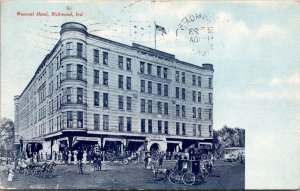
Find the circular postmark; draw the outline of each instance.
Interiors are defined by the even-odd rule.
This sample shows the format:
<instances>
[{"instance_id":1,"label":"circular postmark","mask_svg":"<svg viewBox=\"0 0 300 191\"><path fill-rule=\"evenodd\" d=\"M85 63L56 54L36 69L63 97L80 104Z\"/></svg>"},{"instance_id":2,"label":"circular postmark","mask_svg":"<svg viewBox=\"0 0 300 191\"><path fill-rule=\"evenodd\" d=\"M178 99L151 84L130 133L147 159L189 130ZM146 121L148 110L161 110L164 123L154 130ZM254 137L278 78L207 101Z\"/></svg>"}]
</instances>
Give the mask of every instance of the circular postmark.
<instances>
[{"instance_id":1,"label":"circular postmark","mask_svg":"<svg viewBox=\"0 0 300 191\"><path fill-rule=\"evenodd\" d=\"M190 14L184 17L180 22L176 30L176 37L178 38L182 38L191 45L192 49L193 52L197 54L202 56L206 56L210 54L214 50L215 42L215 26L216 18L215 14L211 13L196 13L194 14Z\"/></svg>"}]
</instances>

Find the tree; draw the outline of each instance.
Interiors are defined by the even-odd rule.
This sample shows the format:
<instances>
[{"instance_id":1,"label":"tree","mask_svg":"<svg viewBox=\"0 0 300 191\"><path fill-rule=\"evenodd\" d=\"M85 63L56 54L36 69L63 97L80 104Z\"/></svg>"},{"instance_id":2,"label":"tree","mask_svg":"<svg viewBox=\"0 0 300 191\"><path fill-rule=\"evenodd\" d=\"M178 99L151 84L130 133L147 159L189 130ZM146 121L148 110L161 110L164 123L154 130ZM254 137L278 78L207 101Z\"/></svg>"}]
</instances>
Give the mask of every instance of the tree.
<instances>
[{"instance_id":1,"label":"tree","mask_svg":"<svg viewBox=\"0 0 300 191\"><path fill-rule=\"evenodd\" d=\"M1 118L0 136L0 145L1 153L2 155L4 151L6 154L7 150L8 152L12 151L14 143L14 125L13 121L7 118Z\"/></svg>"}]
</instances>

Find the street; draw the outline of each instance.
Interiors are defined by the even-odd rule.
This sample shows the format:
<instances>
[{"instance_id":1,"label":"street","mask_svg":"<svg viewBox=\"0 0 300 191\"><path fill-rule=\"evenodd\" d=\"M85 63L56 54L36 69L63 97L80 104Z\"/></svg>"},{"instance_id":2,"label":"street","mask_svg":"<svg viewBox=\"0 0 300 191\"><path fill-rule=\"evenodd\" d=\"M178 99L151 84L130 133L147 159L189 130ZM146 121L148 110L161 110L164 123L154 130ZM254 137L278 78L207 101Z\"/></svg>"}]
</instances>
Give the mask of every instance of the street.
<instances>
[{"instance_id":1,"label":"street","mask_svg":"<svg viewBox=\"0 0 300 191\"><path fill-rule=\"evenodd\" d=\"M162 175L158 176L160 180L155 181L151 170L145 170L143 164L133 164L118 166L110 166L106 163L102 163L102 171L98 172L94 172L94 169L92 165L84 165L84 175L79 175L77 166L73 165L69 166L64 164L59 164L55 167L57 176L50 178L41 178L31 175L15 174L13 181L8 183L5 177L5 167L1 165L1 180L0 184L2 188L31 189L244 189L245 185L245 165L243 164L225 162L217 160L213 169L212 176L209 177L200 185L171 184L168 180L164 181ZM176 161L164 161L163 168L169 167L174 168Z\"/></svg>"}]
</instances>

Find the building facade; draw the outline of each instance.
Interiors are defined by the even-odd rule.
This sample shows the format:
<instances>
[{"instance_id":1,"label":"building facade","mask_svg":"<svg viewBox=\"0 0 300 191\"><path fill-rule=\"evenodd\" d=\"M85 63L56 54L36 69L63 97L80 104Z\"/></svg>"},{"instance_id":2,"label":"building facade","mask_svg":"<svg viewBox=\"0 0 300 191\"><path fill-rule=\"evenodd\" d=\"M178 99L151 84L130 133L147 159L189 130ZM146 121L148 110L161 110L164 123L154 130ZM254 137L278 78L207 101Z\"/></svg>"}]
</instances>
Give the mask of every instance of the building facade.
<instances>
[{"instance_id":1,"label":"building facade","mask_svg":"<svg viewBox=\"0 0 300 191\"><path fill-rule=\"evenodd\" d=\"M193 145L197 147L204 145L211 147L213 134L213 74L214 70L212 64L203 64L199 66L177 60L174 55L133 43L131 46L116 42L97 36L88 33L86 27L79 23L69 22L61 25L60 39L52 50L40 64L33 77L20 96L15 96L15 143L20 145L21 149L28 152L41 150L50 153L59 151L65 147L71 148L81 144L97 144L104 149L114 148L120 151L142 149L146 150L155 149L166 151L182 150Z\"/></svg>"}]
</instances>

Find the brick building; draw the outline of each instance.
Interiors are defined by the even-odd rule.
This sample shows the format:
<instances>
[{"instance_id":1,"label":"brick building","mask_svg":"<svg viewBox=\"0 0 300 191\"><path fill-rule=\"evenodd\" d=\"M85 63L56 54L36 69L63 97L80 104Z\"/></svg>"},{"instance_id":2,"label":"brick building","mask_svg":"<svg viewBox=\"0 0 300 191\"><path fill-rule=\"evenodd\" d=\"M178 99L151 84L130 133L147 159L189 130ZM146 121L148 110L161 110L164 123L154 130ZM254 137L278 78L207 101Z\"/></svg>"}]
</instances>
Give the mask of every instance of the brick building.
<instances>
[{"instance_id":1,"label":"brick building","mask_svg":"<svg viewBox=\"0 0 300 191\"><path fill-rule=\"evenodd\" d=\"M15 97L15 144L20 144L22 150L30 152L41 150L50 153L59 151L64 147L71 148L81 144L97 144L105 149L132 150L143 149L147 150L154 149L171 151L184 149L192 145L199 148L203 145L211 147L213 132L213 66L209 64L195 65L178 60L171 54L133 43L132 46L126 45L97 36L88 33L87 28L79 23L69 22L61 25L60 39L48 55L44 59L21 95Z\"/></svg>"}]
</instances>

